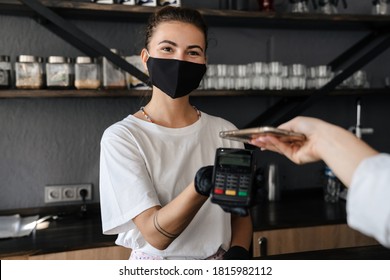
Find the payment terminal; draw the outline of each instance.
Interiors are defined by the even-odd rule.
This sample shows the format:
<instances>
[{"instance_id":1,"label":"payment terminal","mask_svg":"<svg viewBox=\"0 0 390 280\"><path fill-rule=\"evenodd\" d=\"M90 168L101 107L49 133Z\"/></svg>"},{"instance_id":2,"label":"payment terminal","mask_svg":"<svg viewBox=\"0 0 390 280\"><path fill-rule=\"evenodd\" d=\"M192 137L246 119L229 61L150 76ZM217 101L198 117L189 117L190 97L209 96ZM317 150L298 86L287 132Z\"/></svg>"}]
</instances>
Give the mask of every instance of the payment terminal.
<instances>
[{"instance_id":1,"label":"payment terminal","mask_svg":"<svg viewBox=\"0 0 390 280\"><path fill-rule=\"evenodd\" d=\"M254 154L253 151L245 149L219 148L216 152L212 181L213 187L211 193L211 201L214 203L230 207L250 207L254 196L255 188L254 183L256 167Z\"/></svg>"}]
</instances>

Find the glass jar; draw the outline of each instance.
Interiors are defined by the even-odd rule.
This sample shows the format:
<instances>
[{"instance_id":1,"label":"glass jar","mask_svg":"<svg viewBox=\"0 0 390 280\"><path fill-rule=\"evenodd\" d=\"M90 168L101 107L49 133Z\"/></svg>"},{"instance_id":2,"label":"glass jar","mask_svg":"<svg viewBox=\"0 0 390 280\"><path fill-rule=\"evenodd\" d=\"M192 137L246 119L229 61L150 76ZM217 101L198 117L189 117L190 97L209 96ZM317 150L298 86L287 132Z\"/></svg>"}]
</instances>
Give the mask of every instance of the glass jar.
<instances>
[{"instance_id":1,"label":"glass jar","mask_svg":"<svg viewBox=\"0 0 390 280\"><path fill-rule=\"evenodd\" d=\"M73 72L72 65L70 59L62 56L49 56L46 65L46 84L48 88L65 89L70 88L73 83Z\"/></svg>"},{"instance_id":2,"label":"glass jar","mask_svg":"<svg viewBox=\"0 0 390 280\"><path fill-rule=\"evenodd\" d=\"M137 3L137 5L144 6L149 6L156 7L157 5L157 0L140 0L136 1Z\"/></svg>"},{"instance_id":3,"label":"glass jar","mask_svg":"<svg viewBox=\"0 0 390 280\"><path fill-rule=\"evenodd\" d=\"M388 0L373 0L372 3L372 14L375 15L386 15L390 14L390 10L389 5L390 4Z\"/></svg>"},{"instance_id":4,"label":"glass jar","mask_svg":"<svg viewBox=\"0 0 390 280\"><path fill-rule=\"evenodd\" d=\"M341 187L341 183L334 173L333 172L327 165L324 172L325 176L324 194L324 198L325 202L334 203L338 202L339 198L339 195Z\"/></svg>"},{"instance_id":5,"label":"glass jar","mask_svg":"<svg viewBox=\"0 0 390 280\"><path fill-rule=\"evenodd\" d=\"M159 0L158 3L159 6L168 6L166 5L180 7L181 5L181 0Z\"/></svg>"},{"instance_id":6,"label":"glass jar","mask_svg":"<svg viewBox=\"0 0 390 280\"><path fill-rule=\"evenodd\" d=\"M125 72L120 68L115 65L108 60L107 58L103 57L102 62L103 83L103 87L106 89L122 89L126 88ZM113 53L117 54L119 52L115 49L110 49Z\"/></svg>"},{"instance_id":7,"label":"glass jar","mask_svg":"<svg viewBox=\"0 0 390 280\"><path fill-rule=\"evenodd\" d=\"M76 58L75 69L75 87L78 89L98 89L101 83L100 76L100 69L99 64L95 61L97 60L90 57L84 56L80 56Z\"/></svg>"},{"instance_id":8,"label":"glass jar","mask_svg":"<svg viewBox=\"0 0 390 280\"><path fill-rule=\"evenodd\" d=\"M258 0L258 3L260 11L267 12L273 12L274 10L274 5L273 0Z\"/></svg>"},{"instance_id":9,"label":"glass jar","mask_svg":"<svg viewBox=\"0 0 390 280\"><path fill-rule=\"evenodd\" d=\"M134 0L123 0L120 2L124 5L136 5L136 1Z\"/></svg>"},{"instance_id":10,"label":"glass jar","mask_svg":"<svg viewBox=\"0 0 390 280\"><path fill-rule=\"evenodd\" d=\"M11 87L11 68L10 57L5 55L0 55L0 89L6 89Z\"/></svg>"},{"instance_id":11,"label":"glass jar","mask_svg":"<svg viewBox=\"0 0 390 280\"><path fill-rule=\"evenodd\" d=\"M39 89L43 87L43 75L42 58L30 55L19 55L15 63L15 87L19 89Z\"/></svg>"}]
</instances>

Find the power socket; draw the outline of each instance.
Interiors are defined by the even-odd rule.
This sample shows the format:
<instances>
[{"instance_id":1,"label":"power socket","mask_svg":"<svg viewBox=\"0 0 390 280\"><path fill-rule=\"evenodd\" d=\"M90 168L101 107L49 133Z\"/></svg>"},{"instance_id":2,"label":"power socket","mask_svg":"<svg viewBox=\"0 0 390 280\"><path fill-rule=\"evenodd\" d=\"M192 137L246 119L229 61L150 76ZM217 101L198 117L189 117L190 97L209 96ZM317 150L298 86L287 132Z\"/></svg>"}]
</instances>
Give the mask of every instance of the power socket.
<instances>
[{"instance_id":1,"label":"power socket","mask_svg":"<svg viewBox=\"0 0 390 280\"><path fill-rule=\"evenodd\" d=\"M92 200L92 184L70 184L66 185L49 185L45 186L44 197L44 202L47 203L70 202L73 201L82 201L82 197L80 193L83 189L87 191L86 200Z\"/></svg>"}]
</instances>

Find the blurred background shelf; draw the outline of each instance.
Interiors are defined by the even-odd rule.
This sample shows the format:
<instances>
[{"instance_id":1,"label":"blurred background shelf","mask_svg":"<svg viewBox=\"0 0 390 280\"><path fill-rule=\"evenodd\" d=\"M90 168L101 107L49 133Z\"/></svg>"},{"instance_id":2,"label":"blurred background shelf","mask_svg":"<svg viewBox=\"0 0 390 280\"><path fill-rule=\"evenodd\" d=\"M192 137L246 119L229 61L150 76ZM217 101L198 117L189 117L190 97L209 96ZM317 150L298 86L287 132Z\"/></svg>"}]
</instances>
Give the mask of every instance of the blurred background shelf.
<instances>
[{"instance_id":1,"label":"blurred background shelf","mask_svg":"<svg viewBox=\"0 0 390 280\"><path fill-rule=\"evenodd\" d=\"M205 17L210 26L266 28L273 28L315 30L380 30L384 31L389 30L390 24L390 16L383 16L356 14L344 14L330 15L311 13L305 14L301 13L287 13L248 11L222 10L210 9L198 9ZM86 20L100 20L134 22L146 23L149 15L155 11L156 7L134 6L115 4L109 5L75 1L41 0L40 2L52 9L60 15L66 18ZM34 12L17 0L4 0L0 2L0 14L20 16L34 16Z\"/></svg>"},{"instance_id":2,"label":"blurred background shelf","mask_svg":"<svg viewBox=\"0 0 390 280\"><path fill-rule=\"evenodd\" d=\"M9 90L0 90L0 98L79 98L93 98L102 97L106 98L113 97L121 98L126 97L143 97L151 95L151 90L50 90L46 89L38 90L23 90L11 89ZM208 97L225 97L234 96L238 97L243 96L264 96L287 97L296 97L309 96L317 90L197 90L191 94L191 96ZM390 94L390 89L382 88L384 89L342 89L336 90L330 93L331 96L345 96L376 95L374 96L382 95L386 95Z\"/></svg>"}]
</instances>

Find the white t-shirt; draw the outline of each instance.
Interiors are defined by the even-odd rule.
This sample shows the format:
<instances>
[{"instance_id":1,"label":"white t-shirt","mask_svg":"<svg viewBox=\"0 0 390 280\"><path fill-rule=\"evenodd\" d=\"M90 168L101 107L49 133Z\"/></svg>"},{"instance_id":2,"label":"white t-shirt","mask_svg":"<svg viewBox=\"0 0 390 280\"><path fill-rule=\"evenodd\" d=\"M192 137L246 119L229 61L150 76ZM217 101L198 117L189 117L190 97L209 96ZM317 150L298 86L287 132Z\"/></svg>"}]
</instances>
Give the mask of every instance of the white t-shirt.
<instances>
[{"instance_id":1,"label":"white t-shirt","mask_svg":"<svg viewBox=\"0 0 390 280\"><path fill-rule=\"evenodd\" d=\"M353 176L351 185L348 191L347 204L347 218L349 226L369 236L373 237L384 246L390 247L390 155L386 154L380 154L364 160L360 163Z\"/></svg>"},{"instance_id":2,"label":"white t-shirt","mask_svg":"<svg viewBox=\"0 0 390 280\"><path fill-rule=\"evenodd\" d=\"M132 220L136 216L142 212L156 205L164 206L185 189L193 180L197 171L204 166L213 165L216 149L222 147L243 148L243 144L235 141L225 140L219 137L219 131L237 129L234 125L223 119L202 113L200 119L192 125L182 128L168 128L141 120L131 115L106 129L101 140L100 177L100 198L103 230L103 234L118 234L117 244L151 255L159 256L168 259L203 259L217 252L218 248L228 249L231 238L230 214L225 213L219 206L208 201L204 204L186 229L164 250L158 250L146 242Z\"/></svg>"}]
</instances>

